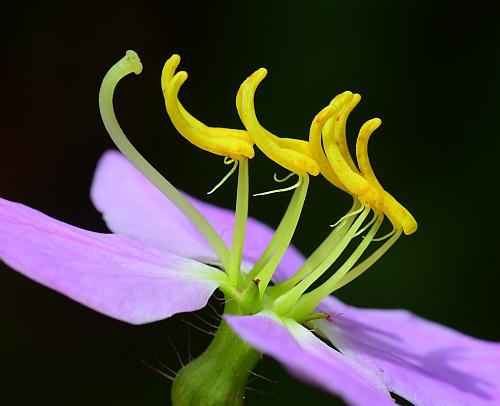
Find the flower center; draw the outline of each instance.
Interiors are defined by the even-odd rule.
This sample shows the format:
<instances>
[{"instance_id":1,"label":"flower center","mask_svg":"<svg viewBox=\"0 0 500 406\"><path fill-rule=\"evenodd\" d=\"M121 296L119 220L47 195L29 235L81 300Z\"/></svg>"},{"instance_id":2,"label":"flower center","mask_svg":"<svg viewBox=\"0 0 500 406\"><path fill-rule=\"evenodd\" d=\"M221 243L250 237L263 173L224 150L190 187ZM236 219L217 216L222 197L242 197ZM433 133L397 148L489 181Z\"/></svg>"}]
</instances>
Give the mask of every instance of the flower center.
<instances>
[{"instance_id":1,"label":"flower center","mask_svg":"<svg viewBox=\"0 0 500 406\"><path fill-rule=\"evenodd\" d=\"M382 123L377 117L368 121L360 128L356 145L357 166L351 157L346 140L346 122L350 113L360 100L360 96L351 92L341 93L316 115L311 125L308 141L278 137L261 126L256 116L254 102L256 88L268 72L261 68L248 77L239 88L236 98L236 108L246 130L209 127L195 118L183 107L178 98L180 88L187 78L187 72L175 72L180 62L179 55L173 55L164 65L161 81L167 112L172 122L181 135L201 149L226 157L225 163L234 163L233 169L214 190L238 168L238 180L233 237L229 250L206 219L165 179L149 164L129 142L119 125L113 112L112 95L119 80L130 73L140 73L143 67L136 53L128 50L126 56L112 67L103 80L99 97L100 108L104 123L113 140L122 153L188 217L206 239L220 259L226 278L220 289L250 315L264 308L270 309L280 315L293 318L301 322L320 316L314 311L322 299L358 277L377 261L396 241L403 233L412 234L418 228L415 219L394 197L384 190L374 173L368 157L368 142L372 134ZM278 190L294 190L290 202L271 240L249 273L242 273L241 267L249 201L249 159L254 156L254 144L269 158L299 177L295 186ZM309 175L315 176L320 173L336 187L350 194L353 199L353 206L334 226L330 234L306 260L299 270L286 280L272 284L273 277L290 244L298 223L310 183ZM357 246L351 249L351 253L332 275L327 273L360 234L365 234ZM386 215L390 221L394 231L381 238L376 237ZM372 242L386 240L368 256L364 254Z\"/></svg>"}]
</instances>

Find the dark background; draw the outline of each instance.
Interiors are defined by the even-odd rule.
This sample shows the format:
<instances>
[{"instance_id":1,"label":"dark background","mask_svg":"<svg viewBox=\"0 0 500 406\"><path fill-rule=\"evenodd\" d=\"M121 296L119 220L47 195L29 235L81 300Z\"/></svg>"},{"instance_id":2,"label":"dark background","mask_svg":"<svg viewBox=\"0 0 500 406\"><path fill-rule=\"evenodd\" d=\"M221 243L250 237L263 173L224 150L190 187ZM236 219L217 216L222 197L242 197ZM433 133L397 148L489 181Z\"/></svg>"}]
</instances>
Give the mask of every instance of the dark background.
<instances>
[{"instance_id":1,"label":"dark background","mask_svg":"<svg viewBox=\"0 0 500 406\"><path fill-rule=\"evenodd\" d=\"M97 104L98 87L105 71L129 49L138 51L145 67L141 76L128 78L118 87L115 104L120 123L141 152L175 185L200 198L227 172L221 159L193 147L175 132L165 113L159 82L162 63L174 52L180 53L190 77L182 91L182 100L193 114L208 124L240 128L233 101L240 82L257 67L266 66L270 73L257 95L258 115L264 125L279 135L306 139L311 118L338 93L347 89L361 93L364 98L349 120L348 131L351 142L362 122L377 115L384 122L370 146L372 163L384 186L410 209L421 225L417 234L403 239L363 277L339 292L339 298L359 306L409 309L421 315L483 339L500 340L498 293L499 282L498 233L499 74L500 70L498 12L487 3L473 2L461 8L453 2L382 1L374 2L327 0L292 6L287 2L170 2L152 3L123 1L77 6L11 6L4 10L3 56L0 184L2 197L22 202L59 219L90 230L107 230L87 196L97 158L112 145L100 120ZM159 361L176 370L178 366L173 345L186 360L189 349L196 356L210 339L182 320L204 326L195 316L182 316L135 328L93 312L0 265L0 307L2 311L0 342L2 405L169 405L170 383L141 361L159 368ZM314 179L294 243L305 253L311 252L350 204L350 199L319 178ZM278 384L256 380L249 385L271 395L248 391L248 404L335 404L335 399L292 378L268 357L256 370ZM251 214L276 226L289 194L251 199ZM272 172L285 173L259 154L251 163L251 185L253 193L274 188ZM235 177L207 200L230 208L234 203Z\"/></svg>"}]
</instances>

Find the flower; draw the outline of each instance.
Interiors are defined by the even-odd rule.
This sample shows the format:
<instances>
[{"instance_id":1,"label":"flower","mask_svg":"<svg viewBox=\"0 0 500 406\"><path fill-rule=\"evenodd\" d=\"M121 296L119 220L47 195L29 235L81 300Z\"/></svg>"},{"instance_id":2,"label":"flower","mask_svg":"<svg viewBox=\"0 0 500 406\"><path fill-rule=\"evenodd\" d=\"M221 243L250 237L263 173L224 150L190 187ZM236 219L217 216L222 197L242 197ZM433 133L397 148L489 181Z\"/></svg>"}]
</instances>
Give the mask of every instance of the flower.
<instances>
[{"instance_id":1,"label":"flower","mask_svg":"<svg viewBox=\"0 0 500 406\"><path fill-rule=\"evenodd\" d=\"M373 173L367 154L367 141L381 121L373 118L361 128L357 142L357 166L349 153L345 139L345 124L349 113L359 101L359 95L344 91L313 119L308 142L278 137L258 124L253 101L255 89L267 72L261 68L249 77L239 89L235 104L246 130L234 130L206 126L187 112L178 99L179 88L188 76L183 72L175 73L180 58L175 55L166 62L161 80L167 111L178 131L192 143L209 152L228 157L239 170L236 212L216 207L180 193L152 167L127 140L113 113L112 98L117 81L131 72L140 73L142 66L136 54L130 51L107 73L100 91L100 108L107 131L126 157L113 150L106 153L97 166L90 197L114 234L94 233L65 224L21 204L0 199L0 258L17 271L102 313L130 323L141 324L164 319L176 313L196 310L204 306L217 287L229 298L224 319L211 345L201 356L183 368L175 380L172 397L174 405L241 404L246 378L258 359L258 353L247 345L280 361L291 373L341 397L351 405L394 404L390 391L418 405L492 405L500 403L500 344L481 341L399 310L364 310L351 307L329 295L363 273L392 246L402 233L411 234L418 228L411 214L383 188ZM307 192L310 176L320 175L355 198L352 209L335 225L329 237L307 259L290 244ZM298 176L293 195L277 231L248 216L248 159L252 158L254 144L270 158ZM365 237L333 275L311 290L358 234L368 230ZM375 238L385 215L392 222L393 232L381 238ZM358 264L369 243L381 239L387 241ZM371 211L374 218L363 226Z\"/></svg>"}]
</instances>

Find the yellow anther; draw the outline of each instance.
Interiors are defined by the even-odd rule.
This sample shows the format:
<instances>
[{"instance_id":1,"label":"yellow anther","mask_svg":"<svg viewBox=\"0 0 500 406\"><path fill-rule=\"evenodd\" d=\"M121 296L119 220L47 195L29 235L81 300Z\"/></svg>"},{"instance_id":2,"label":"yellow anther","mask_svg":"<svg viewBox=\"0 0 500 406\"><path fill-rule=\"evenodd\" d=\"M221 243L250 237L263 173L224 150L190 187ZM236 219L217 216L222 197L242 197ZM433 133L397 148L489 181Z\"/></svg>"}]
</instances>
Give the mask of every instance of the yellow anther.
<instances>
[{"instance_id":1,"label":"yellow anther","mask_svg":"<svg viewBox=\"0 0 500 406\"><path fill-rule=\"evenodd\" d=\"M359 131L356 144L356 156L360 171L364 178L366 179L379 189L384 190L375 175L371 166L368 155L368 142L371 136L376 129L379 128L382 122L378 117L373 119L369 120L363 124Z\"/></svg>"},{"instance_id":2,"label":"yellow anther","mask_svg":"<svg viewBox=\"0 0 500 406\"><path fill-rule=\"evenodd\" d=\"M326 142L330 143L331 141L327 139L330 135L335 137L335 143L352 171L359 172L350 154L346 138L346 123L350 113L361 100L361 96L358 94L353 94L350 92L344 92L332 101L330 105L337 105L338 113L327 122L323 131L324 138L327 138Z\"/></svg>"},{"instance_id":3,"label":"yellow anther","mask_svg":"<svg viewBox=\"0 0 500 406\"><path fill-rule=\"evenodd\" d=\"M397 201L394 197L384 190L375 175L371 166L368 154L368 143L370 138L373 133L381 124L381 119L375 118L366 122L361 128L358 135L356 146L356 154L358 163L362 176L370 182L379 192L383 199L379 204L380 208L387 216L393 224L395 228L402 229L404 233L408 235L414 233L417 229L417 223L409 211Z\"/></svg>"},{"instance_id":4,"label":"yellow anther","mask_svg":"<svg viewBox=\"0 0 500 406\"><path fill-rule=\"evenodd\" d=\"M331 183L336 187L348 192L346 188L342 183L330 164L325 154L321 137L322 131L325 123L337 113L337 107L334 105L329 105L320 111L315 117L311 125L309 135L309 143L313 157L319 165L321 174Z\"/></svg>"},{"instance_id":5,"label":"yellow anther","mask_svg":"<svg viewBox=\"0 0 500 406\"><path fill-rule=\"evenodd\" d=\"M381 124L381 120L377 118L368 121L360 129L356 145L356 153L359 170L352 158L346 140L346 122L350 113L361 99L360 95L347 91L335 97L330 104L319 113L311 126L310 135L310 143L313 156L319 164L322 175L334 185L346 191L361 202L363 206L369 206L377 215L385 213L392 223L395 229L402 230L406 234L410 234L416 231L417 223L413 217L394 197L384 190L373 172L368 156L368 142L371 135Z\"/></svg>"},{"instance_id":6,"label":"yellow anther","mask_svg":"<svg viewBox=\"0 0 500 406\"><path fill-rule=\"evenodd\" d=\"M229 157L233 159L240 159L243 157L252 158L254 155L253 142L247 132L243 130L213 127L206 126L206 125L192 116L182 105L178 99L178 95L180 88L187 78L187 73L183 71L175 73L181 58L177 55L173 55L165 64L162 73L161 83L166 105L167 112L173 124L179 133L189 141L200 148L218 155Z\"/></svg>"},{"instance_id":7,"label":"yellow anther","mask_svg":"<svg viewBox=\"0 0 500 406\"><path fill-rule=\"evenodd\" d=\"M324 146L327 157L333 170L350 194L361 202L363 206L368 206L377 212L380 211L381 196L373 185L358 173L352 170L339 148L334 141L334 136L324 137Z\"/></svg>"},{"instance_id":8,"label":"yellow anther","mask_svg":"<svg viewBox=\"0 0 500 406\"><path fill-rule=\"evenodd\" d=\"M359 200L363 206L368 206L376 211L380 211L377 204L380 199L379 194L376 189L371 183L361 176L349 152L345 134L347 117L352 110L360 100L360 95L347 91L335 97L327 108L326 118L328 117L322 131L323 148L332 171L325 169L322 173L330 182L336 186L332 174L336 176L342 188ZM317 152L321 147L316 140L314 144Z\"/></svg>"},{"instance_id":9,"label":"yellow anther","mask_svg":"<svg viewBox=\"0 0 500 406\"><path fill-rule=\"evenodd\" d=\"M313 159L309 144L307 141L278 137L261 126L256 116L254 104L254 98L256 89L259 84L265 77L267 73L266 69L261 68L248 77L241 86L236 99L236 103L240 118L254 142L264 154L277 163L290 171L302 176L307 174L318 175L320 170L317 162Z\"/></svg>"},{"instance_id":10,"label":"yellow anther","mask_svg":"<svg viewBox=\"0 0 500 406\"><path fill-rule=\"evenodd\" d=\"M383 210L396 229L402 229L405 234L409 235L413 233L418 229L418 225L415 219L408 210L397 201L392 195L385 191L384 195L383 206Z\"/></svg>"}]
</instances>

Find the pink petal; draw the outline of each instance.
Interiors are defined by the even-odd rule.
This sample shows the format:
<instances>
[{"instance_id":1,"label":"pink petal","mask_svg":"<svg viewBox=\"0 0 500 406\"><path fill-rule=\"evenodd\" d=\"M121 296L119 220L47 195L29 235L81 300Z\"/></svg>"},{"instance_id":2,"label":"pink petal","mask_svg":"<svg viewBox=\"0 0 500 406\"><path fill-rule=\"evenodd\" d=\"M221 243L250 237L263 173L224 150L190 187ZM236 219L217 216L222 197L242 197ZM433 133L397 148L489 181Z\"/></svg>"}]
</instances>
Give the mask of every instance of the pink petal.
<instances>
[{"instance_id":1,"label":"pink petal","mask_svg":"<svg viewBox=\"0 0 500 406\"><path fill-rule=\"evenodd\" d=\"M317 323L318 330L330 339L335 346L347 356L373 369L380 377L389 389L417 405L500 405L500 344L479 340L438 324L421 318L409 312L401 310L385 310L359 309L345 305L332 297L328 297L320 306L319 310L333 315L330 321L323 320Z\"/></svg>"},{"instance_id":2,"label":"pink petal","mask_svg":"<svg viewBox=\"0 0 500 406\"><path fill-rule=\"evenodd\" d=\"M227 321L236 333L256 349L277 359L292 373L305 381L319 386L332 393L341 397L351 405L372 406L395 405L380 379L368 369L352 361L325 344L305 328L294 321L289 319L280 319L275 315L268 312L262 312L252 316L226 316Z\"/></svg>"},{"instance_id":3,"label":"pink petal","mask_svg":"<svg viewBox=\"0 0 500 406\"><path fill-rule=\"evenodd\" d=\"M102 157L96 170L91 192L91 197L96 208L101 211L108 226L113 232L132 236L142 241L167 249L180 255L209 263L217 262L217 258L208 244L183 213L160 192L117 151L108 151ZM272 237L274 230L261 222L252 218L248 219L243 257L245 263L252 264L256 262ZM233 211L202 202L194 198L187 196L212 225L229 247L231 243L234 217ZM302 265L304 258L296 248L289 247L278 269L277 279L284 279L284 274L290 276Z\"/></svg>"},{"instance_id":4,"label":"pink petal","mask_svg":"<svg viewBox=\"0 0 500 406\"><path fill-rule=\"evenodd\" d=\"M0 199L0 258L10 266L30 278L106 315L135 324L146 323L163 319L176 313L191 311L203 307L219 284L223 273L206 265L148 245L130 237L86 231L58 221L26 206Z\"/></svg>"}]
</instances>

